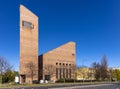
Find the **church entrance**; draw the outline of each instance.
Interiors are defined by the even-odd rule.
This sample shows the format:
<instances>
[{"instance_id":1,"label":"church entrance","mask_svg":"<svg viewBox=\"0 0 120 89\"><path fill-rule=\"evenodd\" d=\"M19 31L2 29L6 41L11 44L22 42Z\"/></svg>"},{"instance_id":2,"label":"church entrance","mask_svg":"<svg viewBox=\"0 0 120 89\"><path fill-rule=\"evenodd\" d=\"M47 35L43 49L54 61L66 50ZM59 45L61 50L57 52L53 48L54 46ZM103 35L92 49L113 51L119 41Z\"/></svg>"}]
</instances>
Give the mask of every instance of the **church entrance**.
<instances>
[{"instance_id":1,"label":"church entrance","mask_svg":"<svg viewBox=\"0 0 120 89\"><path fill-rule=\"evenodd\" d=\"M26 75L21 75L21 83L23 83L23 85L26 81Z\"/></svg>"}]
</instances>

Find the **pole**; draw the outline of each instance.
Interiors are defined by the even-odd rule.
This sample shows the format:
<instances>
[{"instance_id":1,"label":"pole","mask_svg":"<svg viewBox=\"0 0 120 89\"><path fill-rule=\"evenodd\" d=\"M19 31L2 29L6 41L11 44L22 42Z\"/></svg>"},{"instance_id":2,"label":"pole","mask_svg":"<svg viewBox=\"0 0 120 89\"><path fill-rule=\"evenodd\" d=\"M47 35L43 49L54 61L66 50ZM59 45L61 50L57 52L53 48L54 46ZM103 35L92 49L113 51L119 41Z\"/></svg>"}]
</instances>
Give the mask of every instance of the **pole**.
<instances>
[{"instance_id":1,"label":"pole","mask_svg":"<svg viewBox=\"0 0 120 89\"><path fill-rule=\"evenodd\" d=\"M2 74L0 77L0 85L2 85Z\"/></svg>"}]
</instances>

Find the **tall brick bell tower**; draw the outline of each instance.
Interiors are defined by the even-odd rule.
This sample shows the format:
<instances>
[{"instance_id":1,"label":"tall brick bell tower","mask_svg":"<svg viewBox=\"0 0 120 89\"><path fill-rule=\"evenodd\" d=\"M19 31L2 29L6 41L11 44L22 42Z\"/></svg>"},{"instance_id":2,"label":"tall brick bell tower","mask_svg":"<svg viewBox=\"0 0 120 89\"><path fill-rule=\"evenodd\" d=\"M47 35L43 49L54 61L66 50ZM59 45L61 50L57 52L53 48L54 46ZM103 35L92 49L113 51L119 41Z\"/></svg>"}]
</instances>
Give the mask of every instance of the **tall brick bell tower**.
<instances>
[{"instance_id":1,"label":"tall brick bell tower","mask_svg":"<svg viewBox=\"0 0 120 89\"><path fill-rule=\"evenodd\" d=\"M20 5L20 83L32 83L32 81L38 80L38 17L25 7L22 5ZM34 69L35 70L30 69L32 66Z\"/></svg>"}]
</instances>

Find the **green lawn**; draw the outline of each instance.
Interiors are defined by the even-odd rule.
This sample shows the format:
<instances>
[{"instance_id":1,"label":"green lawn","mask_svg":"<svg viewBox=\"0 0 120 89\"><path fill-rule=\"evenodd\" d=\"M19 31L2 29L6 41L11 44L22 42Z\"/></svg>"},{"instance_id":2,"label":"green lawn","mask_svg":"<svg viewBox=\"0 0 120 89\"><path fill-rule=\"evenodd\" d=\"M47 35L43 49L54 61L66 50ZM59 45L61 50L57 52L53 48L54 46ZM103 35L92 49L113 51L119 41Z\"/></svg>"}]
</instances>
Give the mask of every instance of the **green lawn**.
<instances>
[{"instance_id":1,"label":"green lawn","mask_svg":"<svg viewBox=\"0 0 120 89\"><path fill-rule=\"evenodd\" d=\"M96 84L107 83L111 83L109 82L83 82L85 83L81 82L74 82L76 83L72 82L74 83L50 83L36 84L4 84L0 85L0 88L11 88L22 87L26 87L39 86L53 86L62 85L66 85L71 84L69 85L74 84L81 84L79 85L86 84Z\"/></svg>"}]
</instances>

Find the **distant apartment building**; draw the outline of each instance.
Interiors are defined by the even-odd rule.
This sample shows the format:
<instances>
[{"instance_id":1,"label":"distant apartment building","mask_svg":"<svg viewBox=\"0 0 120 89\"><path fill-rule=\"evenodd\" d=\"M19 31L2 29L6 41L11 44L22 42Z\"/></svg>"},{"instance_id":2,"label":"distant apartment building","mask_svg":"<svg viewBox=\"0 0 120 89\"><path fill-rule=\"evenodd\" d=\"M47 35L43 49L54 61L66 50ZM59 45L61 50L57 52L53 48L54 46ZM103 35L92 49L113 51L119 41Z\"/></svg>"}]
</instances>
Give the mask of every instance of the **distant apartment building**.
<instances>
[{"instance_id":1,"label":"distant apartment building","mask_svg":"<svg viewBox=\"0 0 120 89\"><path fill-rule=\"evenodd\" d=\"M95 80L95 69L93 68L82 67L77 69L77 74L76 79L79 80Z\"/></svg>"},{"instance_id":2,"label":"distant apartment building","mask_svg":"<svg viewBox=\"0 0 120 89\"><path fill-rule=\"evenodd\" d=\"M57 80L63 78L73 78L74 76L74 71L76 63L76 46L74 42L70 42L48 52L39 56L38 55L38 17L25 7L22 5L20 5L20 83L33 83L33 81L40 81L41 79L46 80Z\"/></svg>"},{"instance_id":3,"label":"distant apartment building","mask_svg":"<svg viewBox=\"0 0 120 89\"><path fill-rule=\"evenodd\" d=\"M115 69L120 70L120 67L114 67L110 69L117 70Z\"/></svg>"}]
</instances>

